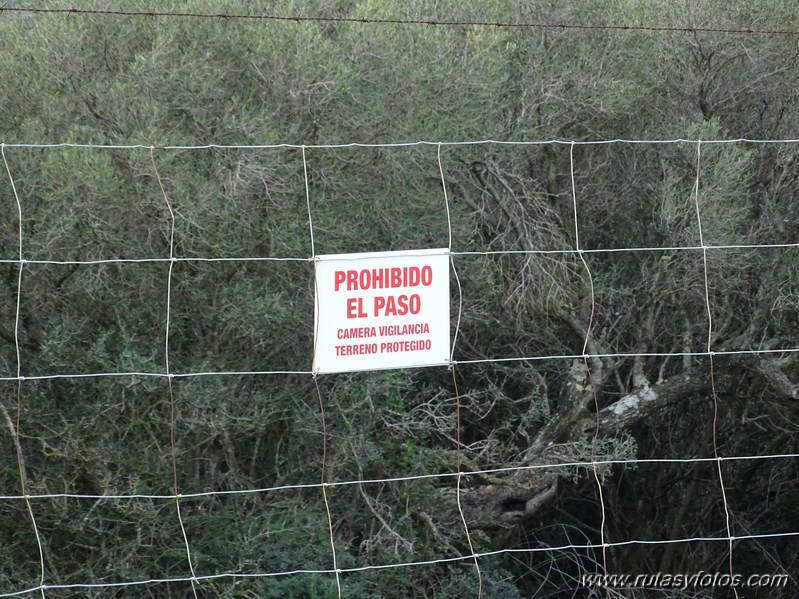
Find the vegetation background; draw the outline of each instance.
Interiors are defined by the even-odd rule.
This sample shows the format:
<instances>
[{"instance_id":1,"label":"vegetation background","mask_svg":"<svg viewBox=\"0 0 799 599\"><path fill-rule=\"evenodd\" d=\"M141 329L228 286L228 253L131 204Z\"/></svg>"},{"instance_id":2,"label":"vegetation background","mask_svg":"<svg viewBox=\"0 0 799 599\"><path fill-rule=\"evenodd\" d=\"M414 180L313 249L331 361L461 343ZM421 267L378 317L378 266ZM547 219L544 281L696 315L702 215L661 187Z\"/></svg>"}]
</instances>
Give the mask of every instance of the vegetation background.
<instances>
[{"instance_id":1,"label":"vegetation background","mask_svg":"<svg viewBox=\"0 0 799 599\"><path fill-rule=\"evenodd\" d=\"M569 145L471 145L442 147L442 163L451 202L453 250L506 252L455 256L464 303L455 360L580 355L588 334L591 363L560 358L460 364L453 373L442 368L324 376L317 379L325 409L327 481L338 482L456 472L516 466L547 466L464 478L460 498L476 552L500 552L479 560L484 598L589 596L578 576L606 568L614 573L728 571L727 540L613 545L606 551L569 547L615 543L727 536L725 497L733 536L799 533L798 459L728 460L718 464L691 459L799 453L799 366L797 359L799 247L751 248L799 239L799 146L795 143L702 144L698 201L706 245L746 247L708 250L706 274L701 250L586 252L594 290L579 255L532 252L576 249ZM352 23L0 13L0 140L9 143L67 142L150 145L375 143L426 140L789 139L799 137L799 47L796 35L523 27L385 25ZM30 500L43 545L45 582L68 585L183 577L191 574L174 501L129 496L224 491L317 483L322 463L323 431L315 382L307 375L179 377L169 381L147 376L17 379L16 314L22 375L165 371L167 284L171 281L170 372L308 370L312 359L313 269L308 261L185 261L166 263L26 264L20 274L17 205L8 179L0 183L0 494L50 494L113 495L120 499L56 498ZM148 150L12 148L4 148L22 206L24 258L64 262L170 256L171 221ZM155 162L175 216L174 255L183 258L311 257L301 151L282 149L155 150ZM400 148L308 149L307 158L316 253L442 247L448 233L435 145ZM799 30L799 4L791 0L748 2L667 0L544 1L320 0L257 2L187 0L158 3L156 10L367 18ZM616 143L572 148L580 243L582 249L701 246L695 208L696 143ZM331 569L329 520L317 487L181 499L180 508L197 575ZM471 554L456 505L454 476L328 488L338 566L345 569L463 557ZM472 559L356 572L341 576L344 597L477 597L478 580ZM0 593L39 585L39 553L25 501L0 501ZM336 597L332 574L203 580L196 588L200 597ZM735 540L731 567L742 574L799 572L797 536ZM49 597L192 597L188 581L134 586L47 590ZM729 597L728 589L631 592L630 597ZM598 469L557 466L595 458L642 461ZM795 598L796 578L787 587L752 591L746 597ZM787 350L714 356L707 359L709 319L705 291L711 305L713 351ZM76 3L65 0L7 4L64 9ZM131 0L123 8L150 11L151 3ZM106 8L116 4L98 0L79 7Z\"/></svg>"}]
</instances>

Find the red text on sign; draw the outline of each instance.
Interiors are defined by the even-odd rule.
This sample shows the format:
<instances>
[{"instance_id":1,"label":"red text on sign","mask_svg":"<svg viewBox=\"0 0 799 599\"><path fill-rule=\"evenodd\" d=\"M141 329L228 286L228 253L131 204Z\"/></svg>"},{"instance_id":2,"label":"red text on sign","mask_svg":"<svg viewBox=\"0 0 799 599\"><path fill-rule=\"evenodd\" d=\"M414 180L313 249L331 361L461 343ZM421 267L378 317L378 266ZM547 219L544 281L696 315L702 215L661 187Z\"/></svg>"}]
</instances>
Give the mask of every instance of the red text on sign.
<instances>
[{"instance_id":1,"label":"red text on sign","mask_svg":"<svg viewBox=\"0 0 799 599\"><path fill-rule=\"evenodd\" d=\"M373 354L377 353L378 349L376 342L369 344L338 345L335 346L336 356L365 355Z\"/></svg>"},{"instance_id":2,"label":"red text on sign","mask_svg":"<svg viewBox=\"0 0 799 599\"><path fill-rule=\"evenodd\" d=\"M335 271L334 276L334 285L335 291L339 291L343 285L347 291L406 287L427 286L431 285L433 273L431 266L427 265L420 268L415 266L357 270Z\"/></svg>"},{"instance_id":3,"label":"red text on sign","mask_svg":"<svg viewBox=\"0 0 799 599\"><path fill-rule=\"evenodd\" d=\"M363 318L368 317L366 313L363 309L363 298L347 298L347 319L356 318Z\"/></svg>"},{"instance_id":4,"label":"red text on sign","mask_svg":"<svg viewBox=\"0 0 799 599\"><path fill-rule=\"evenodd\" d=\"M420 297L417 293L409 296L403 294L398 296L376 296L374 299L374 316L402 316L410 314L418 314L421 309L421 302Z\"/></svg>"}]
</instances>

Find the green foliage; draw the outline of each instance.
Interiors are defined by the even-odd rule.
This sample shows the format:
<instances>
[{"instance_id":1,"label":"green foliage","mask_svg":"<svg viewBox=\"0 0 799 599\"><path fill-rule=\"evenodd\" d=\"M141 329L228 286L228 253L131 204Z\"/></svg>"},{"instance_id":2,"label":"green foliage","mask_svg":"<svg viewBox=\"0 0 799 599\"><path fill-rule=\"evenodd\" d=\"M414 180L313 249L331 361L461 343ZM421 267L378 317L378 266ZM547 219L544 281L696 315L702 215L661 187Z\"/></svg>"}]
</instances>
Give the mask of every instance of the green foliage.
<instances>
[{"instance_id":1,"label":"green foliage","mask_svg":"<svg viewBox=\"0 0 799 599\"><path fill-rule=\"evenodd\" d=\"M692 148L682 147L673 162L666 162L660 188L660 200L661 221L667 230L690 228L691 221L697 222L697 210L702 224L702 234L707 245L736 245L749 243L752 222L750 205L741 194L741 190L752 186L754 152L741 144L726 147L718 144L701 144ZM725 134L718 121L714 120L685 123L681 129L688 137L699 140L724 138ZM694 178L686 177L686 168L692 161L694 165Z\"/></svg>"},{"instance_id":2,"label":"green foliage","mask_svg":"<svg viewBox=\"0 0 799 599\"><path fill-rule=\"evenodd\" d=\"M597 543L596 479L582 466L559 478L557 496L510 527L499 520L528 501L538 482L525 471L464 475L455 501L455 472L566 461L712 455L711 438L730 456L795 443L795 412L764 374L716 357L720 411L711 418L706 395L692 392L622 429L591 434L593 418L646 377L655 386L698 371L708 340L706 296L711 300L713 348L793 350L798 336L796 248L710 250L706 267L698 251L624 252L620 249L700 245L697 203L705 245L794 244L799 233L795 146L702 142L696 193L696 141L669 144L517 145L304 148L228 148L165 151L161 145L323 144L467 140L788 138L797 130L796 53L790 37L358 23L57 15L0 13L0 142L142 144L141 150L4 147L21 204L23 268L20 280L17 201L7 180L0 181L0 367L9 380L0 382L0 488L18 495L24 475L29 494L162 495L167 499L53 498L33 501L49 582L129 581L188 576L189 568L173 495L176 485L195 569L200 575L332 569L327 509L317 484L324 444L326 488L339 568L345 597L477 596L477 578L469 559L412 568L373 567L470 555L459 509L463 505L476 551L495 551L564 518ZM448 246L452 239L456 271L451 280L455 367L312 377L300 374L232 374L309 370L313 351L313 254ZM799 13L789 0L744 4L617 0L599 3L334 0L255 2L192 0L159 3L158 11L318 15L353 18L779 28L795 27ZM718 473L600 467L610 539L718 536ZM737 526L753 530L796 530L795 465L784 460L754 469L736 466L724 474ZM0 501L0 590L13 592L39 584L39 557L24 501ZM336 597L332 574L295 574L204 580L199 594L224 597ZM484 596L513 599L531 593L524 580L535 563L502 554L480 559ZM751 567L796 562L796 548L766 541L745 556ZM637 556L622 549L611 556L620 571L655 571L671 557ZM116 596L192 596L188 583L119 588ZM559 357L593 352L585 338L612 357L579 372ZM681 564L718 564L718 554L703 548L686 548ZM790 351L776 365L789 381L797 378ZM448 475L387 483L334 484L433 474ZM470 511L486 510L495 521L472 526ZM686 508L656 498L693 495ZM498 489L520 496L490 504ZM108 258L145 261L75 265ZM150 4L137 0L125 8L148 11Z\"/></svg>"}]
</instances>

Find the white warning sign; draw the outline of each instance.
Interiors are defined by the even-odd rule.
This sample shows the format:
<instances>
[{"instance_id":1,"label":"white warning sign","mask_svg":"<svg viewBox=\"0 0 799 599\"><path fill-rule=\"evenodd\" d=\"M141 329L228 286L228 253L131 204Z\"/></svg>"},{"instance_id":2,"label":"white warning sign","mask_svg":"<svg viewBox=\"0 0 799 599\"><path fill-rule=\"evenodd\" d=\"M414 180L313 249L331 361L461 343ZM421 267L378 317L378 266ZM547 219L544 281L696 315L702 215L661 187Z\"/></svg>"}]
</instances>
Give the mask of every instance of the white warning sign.
<instances>
[{"instance_id":1,"label":"white warning sign","mask_svg":"<svg viewBox=\"0 0 799 599\"><path fill-rule=\"evenodd\" d=\"M317 256L316 279L314 372L329 373L441 365L448 364L450 359L449 274L449 250L433 249Z\"/></svg>"}]
</instances>

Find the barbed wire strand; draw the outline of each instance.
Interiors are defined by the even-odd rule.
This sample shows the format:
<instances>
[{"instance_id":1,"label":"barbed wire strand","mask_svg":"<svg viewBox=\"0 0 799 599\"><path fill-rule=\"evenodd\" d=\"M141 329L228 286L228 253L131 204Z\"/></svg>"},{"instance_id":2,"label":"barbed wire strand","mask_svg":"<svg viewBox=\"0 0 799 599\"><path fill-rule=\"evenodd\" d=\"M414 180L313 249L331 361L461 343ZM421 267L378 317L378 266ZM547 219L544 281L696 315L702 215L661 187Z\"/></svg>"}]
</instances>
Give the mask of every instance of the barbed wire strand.
<instances>
[{"instance_id":1,"label":"barbed wire strand","mask_svg":"<svg viewBox=\"0 0 799 599\"><path fill-rule=\"evenodd\" d=\"M170 371L169 346L171 307L172 279L174 264L174 241L176 225L175 214L167 195L156 162L154 154L154 147L150 147L150 157L156 179L168 211L170 220L169 245L169 261L167 277L167 287L165 313L164 360L170 407L170 439L171 461L173 477L175 507L185 549L191 577L190 583L194 598L198 599L196 578L190 546L182 515L179 486L178 467L178 452L176 444L176 404L173 386L173 378Z\"/></svg>"},{"instance_id":2,"label":"barbed wire strand","mask_svg":"<svg viewBox=\"0 0 799 599\"><path fill-rule=\"evenodd\" d=\"M705 302L708 320L707 333L707 349L709 364L709 374L713 406L712 427L712 437L713 451L716 463L725 516L725 525L729 542L728 552L729 570L730 577L733 578L733 539L730 520L731 519L718 447L717 429L719 412L719 399L715 383L714 353L712 349L713 321L709 293L709 277L707 255L705 247L705 239L702 224L699 197L701 165L701 149L702 143L699 139L696 144L696 173L694 189L694 199L700 243L703 247L702 260L703 266ZM739 598L737 589L733 587L734 597Z\"/></svg>"},{"instance_id":3,"label":"barbed wire strand","mask_svg":"<svg viewBox=\"0 0 799 599\"><path fill-rule=\"evenodd\" d=\"M704 33L750 35L778 35L795 36L799 35L799 30L782 28L720 27L617 24L586 24L559 22L509 22L505 21L420 18L413 19L358 17L335 17L300 15L282 15L227 13L213 13L165 11L144 11L108 9L12 7L2 6L0 12L39 14L161 18L181 18L227 20L262 21L301 23L315 23L371 25L388 25L450 27L489 27L503 29L539 29L603 31L642 32Z\"/></svg>"},{"instance_id":4,"label":"barbed wire strand","mask_svg":"<svg viewBox=\"0 0 799 599\"><path fill-rule=\"evenodd\" d=\"M22 375L21 352L19 336L21 314L22 280L25 262L23 248L23 213L21 203L5 152L5 144L1 144L0 151L5 168L17 207L18 223L18 249L19 257L15 317L14 326L14 340L16 360L17 381L16 390L16 425L10 429L16 450L21 492L30 518L36 540L39 557L40 573L39 573L41 596L45 599L44 581L45 577L45 562L43 544L28 492L27 474L21 440L22 398L22 386L25 379Z\"/></svg>"},{"instance_id":5,"label":"barbed wire strand","mask_svg":"<svg viewBox=\"0 0 799 599\"><path fill-rule=\"evenodd\" d=\"M470 552L474 559L474 565L478 581L477 599L481 599L483 590L483 583L482 574L461 501L461 495L463 459L461 441L461 395L458 388L456 366L452 360L456 341L462 315L463 299L462 289L456 267L452 258L452 226L448 192L441 157L441 147L440 143L437 147L437 159L443 192L447 221L448 247L450 265L458 288L458 309L456 329L450 350L450 359L448 368L451 372L455 396L456 412L456 469L457 473L456 482L456 504L466 536Z\"/></svg>"}]
</instances>

